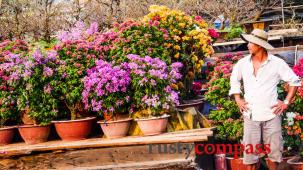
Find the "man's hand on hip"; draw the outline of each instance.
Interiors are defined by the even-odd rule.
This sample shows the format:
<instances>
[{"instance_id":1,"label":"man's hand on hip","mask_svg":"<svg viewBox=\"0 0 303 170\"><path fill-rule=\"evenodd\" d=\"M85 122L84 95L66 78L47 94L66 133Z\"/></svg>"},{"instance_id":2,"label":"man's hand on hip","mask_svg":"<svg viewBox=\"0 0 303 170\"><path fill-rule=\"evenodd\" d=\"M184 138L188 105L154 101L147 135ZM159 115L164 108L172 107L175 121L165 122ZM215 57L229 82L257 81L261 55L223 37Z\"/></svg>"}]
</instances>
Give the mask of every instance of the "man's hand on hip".
<instances>
[{"instance_id":1,"label":"man's hand on hip","mask_svg":"<svg viewBox=\"0 0 303 170\"><path fill-rule=\"evenodd\" d=\"M236 102L239 108L241 113L243 113L243 112L248 110L247 104L248 104L245 100L241 99L236 99Z\"/></svg>"},{"instance_id":2,"label":"man's hand on hip","mask_svg":"<svg viewBox=\"0 0 303 170\"><path fill-rule=\"evenodd\" d=\"M288 104L286 104L283 102L279 100L277 101L279 102L270 108L275 110L272 112L277 115L281 115L285 110L286 112L287 107L288 109Z\"/></svg>"}]
</instances>

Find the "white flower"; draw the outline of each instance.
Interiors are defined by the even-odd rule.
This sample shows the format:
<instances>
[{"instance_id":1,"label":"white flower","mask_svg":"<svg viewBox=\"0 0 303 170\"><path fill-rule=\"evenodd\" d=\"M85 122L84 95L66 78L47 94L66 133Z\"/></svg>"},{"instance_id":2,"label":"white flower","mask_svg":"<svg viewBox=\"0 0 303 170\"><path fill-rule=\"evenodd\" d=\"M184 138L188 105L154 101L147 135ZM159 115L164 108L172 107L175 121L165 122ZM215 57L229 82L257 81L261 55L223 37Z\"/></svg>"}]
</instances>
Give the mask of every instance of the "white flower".
<instances>
[{"instance_id":1,"label":"white flower","mask_svg":"<svg viewBox=\"0 0 303 170\"><path fill-rule=\"evenodd\" d=\"M288 126L292 126L294 123L294 119L296 116L297 115L293 112L287 112L286 114L286 118L288 125Z\"/></svg>"}]
</instances>

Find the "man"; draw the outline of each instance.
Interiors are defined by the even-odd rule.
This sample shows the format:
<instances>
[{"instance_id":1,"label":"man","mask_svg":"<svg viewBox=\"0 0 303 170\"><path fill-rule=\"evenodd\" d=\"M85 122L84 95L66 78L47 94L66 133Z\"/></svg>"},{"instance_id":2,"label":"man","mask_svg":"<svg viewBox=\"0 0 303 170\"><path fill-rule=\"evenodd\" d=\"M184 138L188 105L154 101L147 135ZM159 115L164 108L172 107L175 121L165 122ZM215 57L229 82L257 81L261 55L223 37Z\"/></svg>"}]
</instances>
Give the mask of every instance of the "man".
<instances>
[{"instance_id":1,"label":"man","mask_svg":"<svg viewBox=\"0 0 303 170\"><path fill-rule=\"evenodd\" d=\"M274 49L268 42L268 36L266 32L259 29L254 29L251 34L241 34L242 39L248 42L249 55L243 58L234 66L230 80L231 87L229 94L234 96L237 104L244 118L244 131L243 142L244 146L251 145L255 147L261 142L261 134L262 132L264 144L270 145L270 152L268 155L270 162L274 166L274 170L282 160L282 148L281 115L288 107L297 89L297 86L301 85L300 80L286 63L285 61L267 52L268 49ZM255 169L259 159L258 153L248 153L244 152L244 163L247 167L247 169ZM286 99L283 101L278 101L277 86L281 79L282 80L289 83L290 87ZM243 81L244 89L244 99L241 98L241 81Z\"/></svg>"}]
</instances>

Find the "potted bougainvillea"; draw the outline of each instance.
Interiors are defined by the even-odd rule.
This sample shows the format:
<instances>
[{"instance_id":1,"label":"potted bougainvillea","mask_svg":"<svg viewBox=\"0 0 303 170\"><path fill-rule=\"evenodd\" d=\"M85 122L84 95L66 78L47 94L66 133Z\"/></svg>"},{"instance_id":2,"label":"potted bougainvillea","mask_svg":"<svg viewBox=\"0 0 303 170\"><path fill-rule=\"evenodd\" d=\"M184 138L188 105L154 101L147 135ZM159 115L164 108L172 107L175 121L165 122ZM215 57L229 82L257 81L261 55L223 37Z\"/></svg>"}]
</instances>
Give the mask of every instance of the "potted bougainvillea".
<instances>
[{"instance_id":1,"label":"potted bougainvillea","mask_svg":"<svg viewBox=\"0 0 303 170\"><path fill-rule=\"evenodd\" d=\"M143 17L143 19L135 21L131 20L126 21L120 24L115 24L114 27L115 31L119 33L119 38L114 43L114 47L110 54L110 57L119 62L123 62L127 61L126 54L136 54L143 57L147 55L153 58L159 58L169 65L175 62L181 62L183 66L180 71L182 78L173 85L174 90L179 91L181 103L188 103L188 99L197 99L197 95L193 91L194 89L192 88L195 77L199 74L204 63L203 59L209 56L214 52L212 46L214 39L218 36L215 30L209 29L205 21L200 16L190 16L179 10L172 10L164 6L151 6L149 14Z\"/></svg>"},{"instance_id":2,"label":"potted bougainvillea","mask_svg":"<svg viewBox=\"0 0 303 170\"><path fill-rule=\"evenodd\" d=\"M233 66L233 64L244 56L240 53L235 55L231 54L227 54L221 58L217 58L209 75L209 86L205 96L206 100L216 107L216 109L210 111L209 118L212 122L212 125L216 126L216 132L215 138L223 143L230 143L228 144L236 143L240 144L243 136L243 119L241 114L235 101L230 100L229 96L230 82L230 77ZM227 155L226 158L227 162L227 166L231 169L236 169L239 167L244 167L243 160L242 158L235 158L231 156Z\"/></svg>"},{"instance_id":3,"label":"potted bougainvillea","mask_svg":"<svg viewBox=\"0 0 303 170\"><path fill-rule=\"evenodd\" d=\"M93 121L95 120L95 117L91 117L90 113L85 109L82 100L82 93L84 88L83 79L87 74L86 70L95 66L95 62L98 58L102 59L111 48L109 41L110 42L116 38L116 34L111 32L101 33L98 32L98 25L94 22L87 30L83 22L77 22L76 26L68 32L62 32L59 37L59 43L53 48L56 50L61 61L58 65L58 72L56 80L52 82L56 94L63 106L65 107L64 112L60 112L58 116L59 121L52 121L55 123L55 127L60 137L64 140L78 140L87 138L91 130Z\"/></svg>"},{"instance_id":4,"label":"potted bougainvillea","mask_svg":"<svg viewBox=\"0 0 303 170\"><path fill-rule=\"evenodd\" d=\"M131 80L129 71L120 66L121 65L115 66L111 63L107 62L103 60L96 60L96 66L88 70L87 73L88 74L84 79L84 90L82 94L84 103L86 109L91 109L104 117L104 120L98 122L101 126L104 133L108 138L114 138L126 136L128 132L132 118L128 118L129 112L130 98L129 94L131 89L129 89ZM125 115L126 119L119 119Z\"/></svg>"},{"instance_id":5,"label":"potted bougainvillea","mask_svg":"<svg viewBox=\"0 0 303 170\"><path fill-rule=\"evenodd\" d=\"M144 135L152 135L161 133L165 131L168 119L170 113L173 109L175 105L179 104L178 93L172 89L171 85L177 81L182 76L179 71L183 66L181 62L172 63L172 65L168 65L163 61L158 58L152 58L148 56L142 57L138 55L129 54L127 57L129 61L127 66L130 72L132 91L131 99L132 101L131 112L136 111L140 112L142 114L133 114L136 115L140 115L140 117L134 117L138 124Z\"/></svg>"},{"instance_id":6,"label":"potted bougainvillea","mask_svg":"<svg viewBox=\"0 0 303 170\"><path fill-rule=\"evenodd\" d=\"M297 155L291 159L290 159L286 162L295 170L299 170L303 169L303 129L303 117L302 112L303 106L302 108L303 98L303 90L302 86L300 87L299 87L292 103L290 110L294 112L290 112L285 116L286 123L284 127L287 131L287 135L291 136L293 140L294 144L293 146L296 151ZM303 59L301 59L298 64L294 66L293 70L301 79L303 76Z\"/></svg>"},{"instance_id":7,"label":"potted bougainvillea","mask_svg":"<svg viewBox=\"0 0 303 170\"><path fill-rule=\"evenodd\" d=\"M172 10L164 6L150 6L150 13L145 16L143 20L144 22L164 30L166 30L166 34L168 35L167 41L163 45L167 50L169 58L171 62L181 62L183 65L181 72L182 76L183 76L181 80L175 84L178 89L181 93L180 94L181 102L186 104L186 100L196 99L196 95L194 95L192 86L195 79L197 75L201 73L201 69L204 64L203 58L210 56L214 51L212 47L213 40L219 36L214 29L209 29L207 23L199 16L190 16L181 11L177 10Z\"/></svg>"},{"instance_id":8,"label":"potted bougainvillea","mask_svg":"<svg viewBox=\"0 0 303 170\"><path fill-rule=\"evenodd\" d=\"M27 44L23 41L19 40L13 41L8 40L4 40L4 41L0 43L0 145L3 145L11 143L14 136L15 130L16 129L14 125L18 124L20 119L20 115L17 106L17 101L18 97L17 95L17 91L18 85L13 84L11 75L6 68L11 64L11 56L14 56L14 54L22 55L28 53L28 48Z\"/></svg>"},{"instance_id":9,"label":"potted bougainvillea","mask_svg":"<svg viewBox=\"0 0 303 170\"><path fill-rule=\"evenodd\" d=\"M33 123L32 125L27 125L19 126L18 129L22 137L27 144L34 144L43 142L47 141L49 135L50 129L50 122L58 112L57 107L57 101L51 94L51 87L49 84L52 78L50 77L54 74L57 62L56 57L56 52L50 52L44 57L40 50L36 50L32 55L20 57L20 55L16 54L11 54L5 65L3 64L2 66L9 75L8 83L16 89L17 101L17 106L19 111L26 110L29 118L32 119Z\"/></svg>"}]
</instances>

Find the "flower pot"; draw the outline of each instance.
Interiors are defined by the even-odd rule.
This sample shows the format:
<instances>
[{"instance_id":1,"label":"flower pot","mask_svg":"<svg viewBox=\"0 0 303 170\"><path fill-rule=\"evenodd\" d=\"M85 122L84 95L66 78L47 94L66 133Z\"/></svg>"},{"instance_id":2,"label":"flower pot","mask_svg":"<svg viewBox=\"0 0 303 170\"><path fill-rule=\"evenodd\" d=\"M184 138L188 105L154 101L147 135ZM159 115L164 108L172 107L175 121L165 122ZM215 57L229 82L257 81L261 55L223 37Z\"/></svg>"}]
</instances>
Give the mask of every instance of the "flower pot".
<instances>
[{"instance_id":1,"label":"flower pot","mask_svg":"<svg viewBox=\"0 0 303 170\"><path fill-rule=\"evenodd\" d=\"M298 157L294 157L290 159L286 162L290 165L290 166L292 170L303 170L303 158Z\"/></svg>"},{"instance_id":2,"label":"flower pot","mask_svg":"<svg viewBox=\"0 0 303 170\"><path fill-rule=\"evenodd\" d=\"M279 169L281 170L285 170L289 169L289 164L286 162L290 159L294 157L284 157L283 156L282 161L279 166ZM269 160L269 158L265 158L266 163L268 168L271 169L275 168L271 166L273 166Z\"/></svg>"},{"instance_id":3,"label":"flower pot","mask_svg":"<svg viewBox=\"0 0 303 170\"><path fill-rule=\"evenodd\" d=\"M96 117L89 117L87 118L74 120L58 121L51 121L54 123L55 127L56 130L61 139L65 141L69 141L82 140L87 138L91 131L92 127L92 123L94 122L95 118Z\"/></svg>"},{"instance_id":4,"label":"flower pot","mask_svg":"<svg viewBox=\"0 0 303 170\"><path fill-rule=\"evenodd\" d=\"M224 154L215 154L215 166L216 170L227 170L226 155Z\"/></svg>"},{"instance_id":5,"label":"flower pot","mask_svg":"<svg viewBox=\"0 0 303 170\"><path fill-rule=\"evenodd\" d=\"M15 132L15 127L6 127L4 128L0 128L0 146L2 145L6 145L11 143L13 139Z\"/></svg>"},{"instance_id":6,"label":"flower pot","mask_svg":"<svg viewBox=\"0 0 303 170\"><path fill-rule=\"evenodd\" d=\"M31 125L25 125L23 126L19 126L18 129L21 136L27 145L28 144L34 144L46 142L48 138L50 131L50 125L45 126Z\"/></svg>"},{"instance_id":7,"label":"flower pot","mask_svg":"<svg viewBox=\"0 0 303 170\"><path fill-rule=\"evenodd\" d=\"M99 125L100 123L101 128L108 139L109 138L117 138L126 136L129 130L129 129L131 122L132 119L130 118L126 119L113 121L98 121Z\"/></svg>"},{"instance_id":8,"label":"flower pot","mask_svg":"<svg viewBox=\"0 0 303 170\"><path fill-rule=\"evenodd\" d=\"M167 121L168 123L168 117L170 117L170 115L163 115L165 116L157 117L142 119L135 119L139 126L141 130L145 136L150 135L155 135L160 134L166 131Z\"/></svg>"},{"instance_id":9,"label":"flower pot","mask_svg":"<svg viewBox=\"0 0 303 170\"><path fill-rule=\"evenodd\" d=\"M232 157L226 157L227 165L227 169L230 170L245 170L246 168L246 166L243 162L243 158L238 158L236 159ZM257 164L257 169L259 169L260 165L260 160Z\"/></svg>"}]
</instances>

